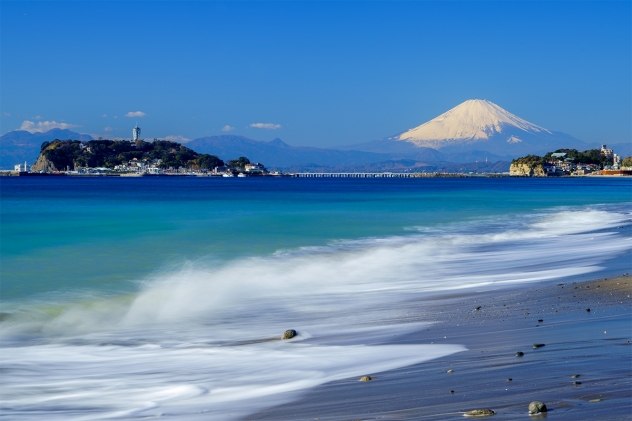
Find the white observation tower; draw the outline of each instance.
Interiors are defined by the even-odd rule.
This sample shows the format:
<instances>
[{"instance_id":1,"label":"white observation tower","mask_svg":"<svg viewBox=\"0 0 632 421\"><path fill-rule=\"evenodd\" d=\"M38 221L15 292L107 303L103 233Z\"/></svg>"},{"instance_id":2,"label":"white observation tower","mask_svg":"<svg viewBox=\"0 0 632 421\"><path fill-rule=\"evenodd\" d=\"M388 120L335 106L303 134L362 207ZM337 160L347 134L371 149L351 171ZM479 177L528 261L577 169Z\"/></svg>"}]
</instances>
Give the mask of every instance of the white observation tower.
<instances>
[{"instance_id":1,"label":"white observation tower","mask_svg":"<svg viewBox=\"0 0 632 421\"><path fill-rule=\"evenodd\" d=\"M141 131L140 126L139 128L137 124L136 125L133 129L133 141L139 140L140 138Z\"/></svg>"}]
</instances>

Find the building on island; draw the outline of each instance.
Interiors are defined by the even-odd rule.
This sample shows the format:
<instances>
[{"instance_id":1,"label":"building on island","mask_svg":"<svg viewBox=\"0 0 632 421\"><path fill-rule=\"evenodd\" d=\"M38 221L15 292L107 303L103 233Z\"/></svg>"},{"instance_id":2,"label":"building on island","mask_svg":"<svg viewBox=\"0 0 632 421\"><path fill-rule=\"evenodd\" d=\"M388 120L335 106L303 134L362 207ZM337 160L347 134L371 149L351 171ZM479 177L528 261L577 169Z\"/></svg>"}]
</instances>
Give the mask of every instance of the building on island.
<instances>
[{"instance_id":1,"label":"building on island","mask_svg":"<svg viewBox=\"0 0 632 421\"><path fill-rule=\"evenodd\" d=\"M257 163L250 163L245 165L245 172L248 173L258 174L262 174L266 172L266 170L263 164Z\"/></svg>"},{"instance_id":2,"label":"building on island","mask_svg":"<svg viewBox=\"0 0 632 421\"><path fill-rule=\"evenodd\" d=\"M19 172L27 172L29 171L26 160L22 166L22 164L18 164L14 165L14 171Z\"/></svg>"},{"instance_id":3,"label":"building on island","mask_svg":"<svg viewBox=\"0 0 632 421\"><path fill-rule=\"evenodd\" d=\"M141 131L140 127L136 124L136 125L133 129L133 141L139 140L140 138Z\"/></svg>"},{"instance_id":4,"label":"building on island","mask_svg":"<svg viewBox=\"0 0 632 421\"><path fill-rule=\"evenodd\" d=\"M604 143L601 147L601 154L610 159L613 159L614 153L612 149L608 149Z\"/></svg>"}]
</instances>

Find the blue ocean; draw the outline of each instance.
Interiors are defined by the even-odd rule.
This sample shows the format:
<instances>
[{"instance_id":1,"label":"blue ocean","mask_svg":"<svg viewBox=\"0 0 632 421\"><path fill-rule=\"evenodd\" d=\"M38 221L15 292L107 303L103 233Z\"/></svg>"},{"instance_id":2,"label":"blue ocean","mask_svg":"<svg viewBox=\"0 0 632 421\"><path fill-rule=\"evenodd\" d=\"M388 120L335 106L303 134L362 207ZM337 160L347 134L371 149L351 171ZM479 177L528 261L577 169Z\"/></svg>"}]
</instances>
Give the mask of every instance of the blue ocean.
<instances>
[{"instance_id":1,"label":"blue ocean","mask_svg":"<svg viewBox=\"0 0 632 421\"><path fill-rule=\"evenodd\" d=\"M0 181L0 270L2 391L0 407L6 419L37 420L137 419L167 415L179 420L232 420L293 399L303 391L328 382L407 366L465 350L461 344L394 345L389 338L424 327L407 320L419 307L418 299L449 291L474 291L577 277L590 278L615 267L632 249L629 227L632 217L632 181L613 178L469 178L345 179L155 177L132 178L2 177ZM279 340L285 329L295 329L299 335L291 340Z\"/></svg>"}]
</instances>

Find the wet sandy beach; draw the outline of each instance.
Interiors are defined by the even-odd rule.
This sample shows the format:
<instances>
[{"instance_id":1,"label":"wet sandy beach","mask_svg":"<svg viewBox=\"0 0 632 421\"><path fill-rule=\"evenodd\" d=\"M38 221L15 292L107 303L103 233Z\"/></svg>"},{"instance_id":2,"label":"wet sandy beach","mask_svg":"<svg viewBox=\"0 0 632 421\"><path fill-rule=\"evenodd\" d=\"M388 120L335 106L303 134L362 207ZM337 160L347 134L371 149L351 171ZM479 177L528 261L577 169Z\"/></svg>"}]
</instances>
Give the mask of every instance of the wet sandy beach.
<instances>
[{"instance_id":1,"label":"wet sandy beach","mask_svg":"<svg viewBox=\"0 0 632 421\"><path fill-rule=\"evenodd\" d=\"M401 420L434 419L450 420L463 419L463 411L488 407L497 413L489 419L628 420L632 414L632 276L583 282L533 284L508 290L452 295L411 303L417 310L416 319L420 321L444 320L414 334L393 339L393 343L460 344L467 346L467 351L414 366L382 373L365 373L376 378L366 383L356 378L330 383L311 390L292 403L271 408L246 418L250 420ZM545 402L549 413L535 416L528 415L528 404L536 400Z\"/></svg>"}]
</instances>

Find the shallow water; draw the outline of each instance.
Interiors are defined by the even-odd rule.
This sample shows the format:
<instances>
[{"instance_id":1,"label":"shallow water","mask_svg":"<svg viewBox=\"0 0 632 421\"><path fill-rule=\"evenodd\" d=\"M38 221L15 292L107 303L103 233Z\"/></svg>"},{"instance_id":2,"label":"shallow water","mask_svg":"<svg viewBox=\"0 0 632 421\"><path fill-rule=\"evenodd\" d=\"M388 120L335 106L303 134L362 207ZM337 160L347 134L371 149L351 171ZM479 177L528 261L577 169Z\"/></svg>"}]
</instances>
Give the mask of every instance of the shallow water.
<instances>
[{"instance_id":1,"label":"shallow water","mask_svg":"<svg viewBox=\"0 0 632 421\"><path fill-rule=\"evenodd\" d=\"M615 228L630 224L632 209L629 180L422 179L352 180L143 178L139 179L4 178L2 182L2 321L0 332L3 379L1 408L13 419L129 419L170 414L178 419L235 419L265 407L291 400L297 393L326 382L403 367L465 350L461 345L387 345L393 337L422 328L409 322L410 301L438 291L499 286L554 279L594 272L608 266L608 262L632 249L631 238ZM300 336L289 341L277 340L286 328L298 329Z\"/></svg>"}]
</instances>

